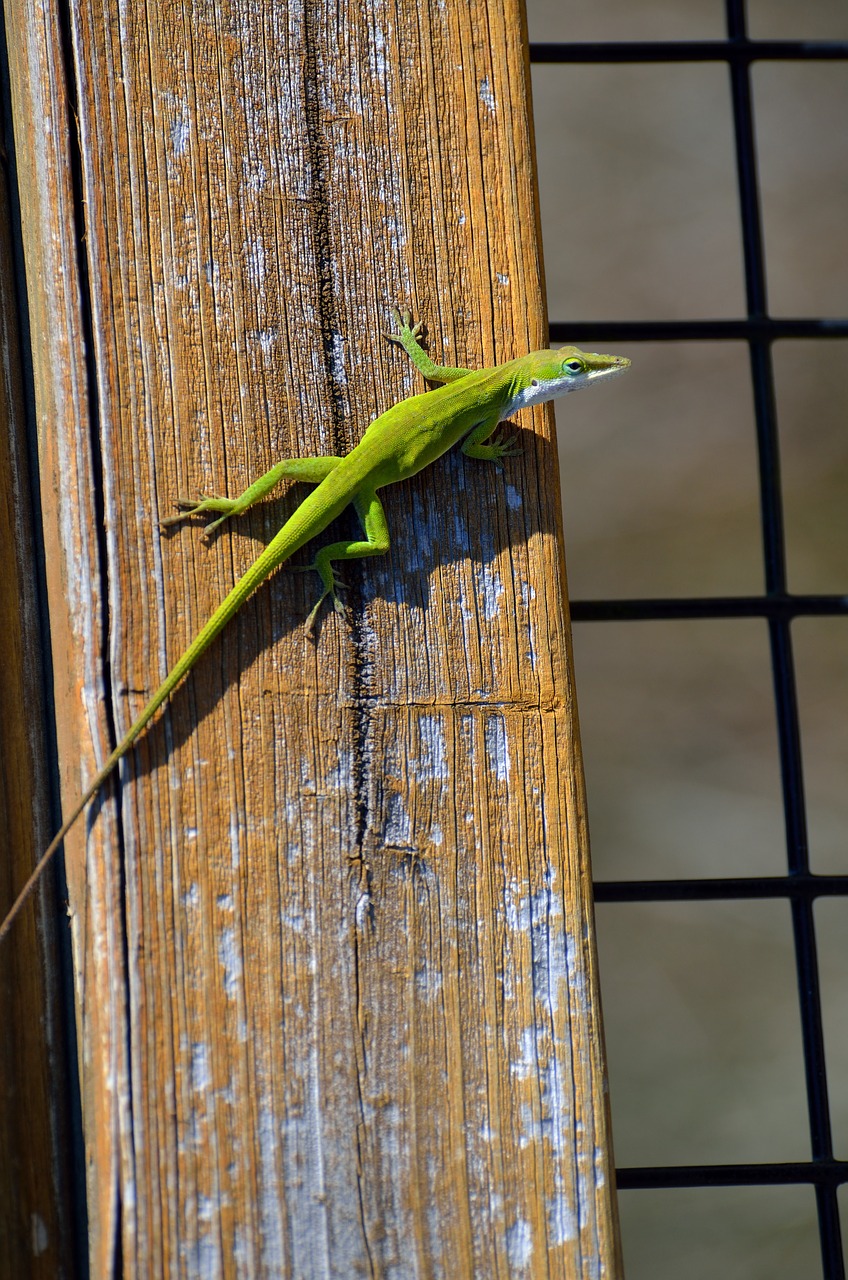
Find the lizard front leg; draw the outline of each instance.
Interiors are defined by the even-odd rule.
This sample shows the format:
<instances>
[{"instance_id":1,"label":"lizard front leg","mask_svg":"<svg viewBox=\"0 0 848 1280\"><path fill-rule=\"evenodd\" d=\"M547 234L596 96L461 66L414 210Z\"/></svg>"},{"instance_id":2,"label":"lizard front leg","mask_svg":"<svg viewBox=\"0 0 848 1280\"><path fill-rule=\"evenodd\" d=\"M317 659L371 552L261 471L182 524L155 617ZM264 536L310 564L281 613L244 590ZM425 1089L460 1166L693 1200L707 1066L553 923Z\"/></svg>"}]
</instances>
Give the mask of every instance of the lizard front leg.
<instances>
[{"instance_id":1,"label":"lizard front leg","mask_svg":"<svg viewBox=\"0 0 848 1280\"><path fill-rule=\"evenodd\" d=\"M402 314L395 309L392 314L399 331L395 333L388 333L384 335L389 341L401 346L425 379L430 382L448 383L456 381L468 375L472 370L455 367L437 365L423 349L417 340L422 327L421 320L411 327L411 314L406 310Z\"/></svg>"}]
</instances>

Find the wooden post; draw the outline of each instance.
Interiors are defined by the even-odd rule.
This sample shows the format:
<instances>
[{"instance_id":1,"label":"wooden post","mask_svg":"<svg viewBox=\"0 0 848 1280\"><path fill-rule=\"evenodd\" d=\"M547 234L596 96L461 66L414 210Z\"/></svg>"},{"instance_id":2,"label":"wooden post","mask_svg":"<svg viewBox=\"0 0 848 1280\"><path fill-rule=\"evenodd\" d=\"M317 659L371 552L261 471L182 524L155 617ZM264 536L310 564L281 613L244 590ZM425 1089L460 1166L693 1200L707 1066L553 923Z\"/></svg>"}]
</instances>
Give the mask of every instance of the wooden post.
<instances>
[{"instance_id":1,"label":"wooden post","mask_svg":"<svg viewBox=\"0 0 848 1280\"><path fill-rule=\"evenodd\" d=\"M314 641L302 625L317 588L312 575L281 572L245 606L123 768L119 807L110 790L68 842L92 1274L159 1275L616 1276L618 1263L582 784L564 594L556 457L548 413L521 421L521 453L501 471L455 454L385 496L393 543L388 557L347 568L348 619L324 613ZM291 490L205 544L195 524L163 535L156 526L178 494L237 492L281 457L347 452L375 414L422 383L381 335L397 302L426 320L431 354L452 364L489 364L546 344L523 21L519 0L350 4L318 0L241 7L227 0L149 6L72 0L65 44L50 0L23 0L8 21L18 163L29 199L24 230L32 321L63 796L70 800L142 706L171 663L298 499Z\"/></svg>"},{"instance_id":2,"label":"wooden post","mask_svg":"<svg viewBox=\"0 0 848 1280\"><path fill-rule=\"evenodd\" d=\"M62 1014L63 990L56 951L55 904L52 875L46 877L45 892L21 920L14 939L0 955L0 1275L49 1280L70 1275L73 1265L71 1174L69 1162L69 1101L74 1082L69 1073ZM50 834L42 697L44 686L38 600L40 569L31 498L31 477L27 444L24 380L18 318L18 282L13 263L11 230L13 218L6 163L0 164L0 547L4 548L0 583L0 865L0 917L6 913Z\"/></svg>"}]
</instances>

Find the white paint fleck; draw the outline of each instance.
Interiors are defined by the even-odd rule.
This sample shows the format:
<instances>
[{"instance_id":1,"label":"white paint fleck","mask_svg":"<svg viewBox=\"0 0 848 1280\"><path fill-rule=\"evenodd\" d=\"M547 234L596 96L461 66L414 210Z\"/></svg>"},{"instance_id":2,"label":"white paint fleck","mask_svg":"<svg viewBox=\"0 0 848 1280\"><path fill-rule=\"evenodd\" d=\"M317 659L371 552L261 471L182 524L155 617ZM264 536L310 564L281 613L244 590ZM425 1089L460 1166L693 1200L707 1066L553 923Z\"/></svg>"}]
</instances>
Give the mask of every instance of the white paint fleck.
<instances>
[{"instance_id":1,"label":"white paint fleck","mask_svg":"<svg viewBox=\"0 0 848 1280\"><path fill-rule=\"evenodd\" d=\"M252 1269L253 1243L249 1234L240 1226L235 1226L233 1240L233 1258L235 1265L235 1275L241 1275L250 1274ZM228 1177L235 1178L238 1172L235 1165L231 1164L227 1170Z\"/></svg>"},{"instance_id":2,"label":"white paint fleck","mask_svg":"<svg viewBox=\"0 0 848 1280\"><path fill-rule=\"evenodd\" d=\"M554 1247L563 1245L577 1238L578 1230L577 1215L564 1193L560 1192L547 1201L548 1228L550 1243Z\"/></svg>"},{"instance_id":3,"label":"white paint fleck","mask_svg":"<svg viewBox=\"0 0 848 1280\"><path fill-rule=\"evenodd\" d=\"M535 634L529 610L530 603L536 598L536 592L530 583L522 579L519 584L519 589L523 605L528 614L525 625L527 646L525 656L532 670L536 669L538 658L536 649Z\"/></svg>"},{"instance_id":4,"label":"white paint fleck","mask_svg":"<svg viewBox=\"0 0 848 1280\"><path fill-rule=\"evenodd\" d=\"M388 799L386 809L386 816L383 834L384 841L387 845L399 847L408 846L411 842L411 821L400 792L392 792Z\"/></svg>"},{"instance_id":5,"label":"white paint fleck","mask_svg":"<svg viewBox=\"0 0 848 1280\"><path fill-rule=\"evenodd\" d=\"M478 592L481 598L484 618L487 622L494 620L498 613L500 598L506 593L500 575L485 567L481 566L477 572L477 582Z\"/></svg>"},{"instance_id":6,"label":"white paint fleck","mask_svg":"<svg viewBox=\"0 0 848 1280\"><path fill-rule=\"evenodd\" d=\"M209 1088L211 1081L208 1056L208 1046L203 1042L197 1041L192 1043L191 1048L190 1071L191 1087L194 1092L202 1093Z\"/></svg>"},{"instance_id":7,"label":"white paint fleck","mask_svg":"<svg viewBox=\"0 0 848 1280\"><path fill-rule=\"evenodd\" d=\"M532 997L536 1013L513 1054L512 1073L515 1081L528 1081L519 1113L522 1148L545 1143L562 1157L574 1149L575 1135L574 1095L569 1057L551 1053L550 1028L559 1026L562 1008L585 1011L587 992L579 970L579 950L569 929L561 895L556 892L557 876L554 868L548 868L541 886L530 894L517 880L508 885L506 903L506 928L522 933L531 946ZM603 1152L599 1163L597 1146L593 1157L587 1154L578 1156L576 1199L558 1177L547 1205L550 1237L555 1244L565 1242L577 1236L579 1205L590 1202L595 1188L604 1178ZM505 973L505 988L510 976ZM525 1092L532 1083L532 1093Z\"/></svg>"},{"instance_id":8,"label":"white paint fleck","mask_svg":"<svg viewBox=\"0 0 848 1280\"><path fill-rule=\"evenodd\" d=\"M355 919L357 928L361 931L365 929L369 922L369 917L373 900L369 892L363 892L357 900L355 910Z\"/></svg>"},{"instance_id":9,"label":"white paint fleck","mask_svg":"<svg viewBox=\"0 0 848 1280\"><path fill-rule=\"evenodd\" d=\"M507 483L504 488L505 499L509 510L519 510L523 505L523 498L519 489L514 485Z\"/></svg>"},{"instance_id":10,"label":"white paint fleck","mask_svg":"<svg viewBox=\"0 0 848 1280\"><path fill-rule=\"evenodd\" d=\"M511 1073L518 1079L526 1079L532 1075L537 1065L536 1040L536 1029L533 1025L524 1029L521 1036L521 1043L519 1056L510 1065Z\"/></svg>"},{"instance_id":11,"label":"white paint fleck","mask_svg":"<svg viewBox=\"0 0 848 1280\"><path fill-rule=\"evenodd\" d=\"M604 1148L596 1145L594 1149L594 1183L595 1187L603 1187L606 1183L606 1167L607 1153Z\"/></svg>"},{"instance_id":12,"label":"white paint fleck","mask_svg":"<svg viewBox=\"0 0 848 1280\"><path fill-rule=\"evenodd\" d=\"M532 1106L528 1103L524 1103L519 1109L520 1128L519 1139L519 1147L523 1150L533 1144L538 1145L544 1142L545 1138L550 1136L546 1132L546 1125L550 1128L550 1120L546 1122L543 1116L537 1116Z\"/></svg>"},{"instance_id":13,"label":"white paint fleck","mask_svg":"<svg viewBox=\"0 0 848 1280\"><path fill-rule=\"evenodd\" d=\"M128 1212L133 1212L137 1206L137 1181L133 1176L127 1175L125 1183L122 1184L122 1202L126 1207Z\"/></svg>"},{"instance_id":14,"label":"white paint fleck","mask_svg":"<svg viewBox=\"0 0 848 1280\"><path fill-rule=\"evenodd\" d=\"M284 1222L288 1248L285 1268L267 1272L272 1275L329 1276L331 1272L329 1252L324 1140L328 1099L321 1088L325 1078L319 1065L317 1028L314 1020L302 1053L295 1055L293 1086L302 1104L284 1109L278 1139L283 1185L280 1192L280 1206L295 1206L296 1212L286 1215ZM320 1006L315 1005L310 1016L320 1021Z\"/></svg>"},{"instance_id":15,"label":"white paint fleck","mask_svg":"<svg viewBox=\"0 0 848 1280\"><path fill-rule=\"evenodd\" d=\"M30 1217L31 1231L31 1249L33 1256L38 1257L46 1251L49 1247L49 1233L46 1224L39 1214L33 1212Z\"/></svg>"},{"instance_id":16,"label":"white paint fleck","mask_svg":"<svg viewBox=\"0 0 848 1280\"><path fill-rule=\"evenodd\" d=\"M408 240L405 230L405 225L398 221L396 217L387 214L383 219L383 224L386 229L391 249L393 253L398 254L406 247Z\"/></svg>"},{"instance_id":17,"label":"white paint fleck","mask_svg":"<svg viewBox=\"0 0 848 1280\"><path fill-rule=\"evenodd\" d=\"M485 728L485 744L490 768L499 782L508 783L511 764L505 722L501 716L493 715L488 718Z\"/></svg>"},{"instance_id":18,"label":"white paint fleck","mask_svg":"<svg viewBox=\"0 0 848 1280\"><path fill-rule=\"evenodd\" d=\"M176 157L182 156L186 151L190 137L190 125L188 120L184 118L178 118L172 122L169 132L173 152Z\"/></svg>"},{"instance_id":19,"label":"white paint fleck","mask_svg":"<svg viewBox=\"0 0 848 1280\"><path fill-rule=\"evenodd\" d=\"M517 1272L526 1270L530 1265L533 1252L533 1242L530 1224L524 1219L518 1218L506 1229L506 1246L510 1270L513 1275Z\"/></svg>"},{"instance_id":20,"label":"white paint fleck","mask_svg":"<svg viewBox=\"0 0 848 1280\"><path fill-rule=\"evenodd\" d=\"M443 974L437 969L421 968L416 971L414 978L416 989L423 999L435 1000L439 997L443 987Z\"/></svg>"},{"instance_id":21,"label":"white paint fleck","mask_svg":"<svg viewBox=\"0 0 848 1280\"><path fill-rule=\"evenodd\" d=\"M496 282L502 286L507 286L509 283L509 277L507 273L497 272L496 275Z\"/></svg>"},{"instance_id":22,"label":"white paint fleck","mask_svg":"<svg viewBox=\"0 0 848 1280\"><path fill-rule=\"evenodd\" d=\"M258 289L264 284L267 268L265 248L263 239L260 235L245 245L245 257L248 276L253 286Z\"/></svg>"},{"instance_id":23,"label":"white paint fleck","mask_svg":"<svg viewBox=\"0 0 848 1280\"><path fill-rule=\"evenodd\" d=\"M280 922L282 926L288 929L294 934L301 935L305 933L307 926L307 916L299 907L294 906L283 911L280 917Z\"/></svg>"},{"instance_id":24,"label":"white paint fleck","mask_svg":"<svg viewBox=\"0 0 848 1280\"><path fill-rule=\"evenodd\" d=\"M494 114L496 107L496 103L495 96L488 78L484 78L480 83L479 90L479 95L482 102L486 106L490 113Z\"/></svg>"},{"instance_id":25,"label":"white paint fleck","mask_svg":"<svg viewBox=\"0 0 848 1280\"><path fill-rule=\"evenodd\" d=\"M417 573L428 570L433 560L432 541L433 515L431 507L421 501L420 492L416 491L413 500L413 509L411 515L410 526L416 530L415 539L410 543L407 558L407 567L410 572Z\"/></svg>"},{"instance_id":26,"label":"white paint fleck","mask_svg":"<svg viewBox=\"0 0 848 1280\"><path fill-rule=\"evenodd\" d=\"M277 343L279 335L278 327L272 326L251 332L248 337L257 343L265 356L271 355Z\"/></svg>"},{"instance_id":27,"label":"white paint fleck","mask_svg":"<svg viewBox=\"0 0 848 1280\"><path fill-rule=\"evenodd\" d=\"M385 54L386 44L385 36L383 32L379 27L374 27L373 40L370 62L373 70L380 79L385 79L387 74L387 62Z\"/></svg>"},{"instance_id":28,"label":"white paint fleck","mask_svg":"<svg viewBox=\"0 0 848 1280\"><path fill-rule=\"evenodd\" d=\"M330 350L329 369L332 376L339 385L346 386L348 381L344 362L344 346L342 333L333 329L330 334Z\"/></svg>"},{"instance_id":29,"label":"white paint fleck","mask_svg":"<svg viewBox=\"0 0 848 1280\"><path fill-rule=\"evenodd\" d=\"M437 847L440 847L444 842L444 832L439 824L434 824L430 831L429 836L430 842Z\"/></svg>"},{"instance_id":30,"label":"white paint fleck","mask_svg":"<svg viewBox=\"0 0 848 1280\"><path fill-rule=\"evenodd\" d=\"M412 763L412 771L418 783L436 780L447 780L449 773L443 723L441 716L425 715L419 720L420 754Z\"/></svg>"},{"instance_id":31,"label":"white paint fleck","mask_svg":"<svg viewBox=\"0 0 848 1280\"><path fill-rule=\"evenodd\" d=\"M535 998L542 1001L551 1014L557 1015L561 998L580 1001L586 984L581 984L573 942L565 923L562 900L554 890L555 876L549 867L544 886L531 895L526 894L523 886L513 881L507 890L506 913L508 929L529 935L532 949L532 969Z\"/></svg>"},{"instance_id":32,"label":"white paint fleck","mask_svg":"<svg viewBox=\"0 0 848 1280\"><path fill-rule=\"evenodd\" d=\"M234 872L238 872L240 867L241 855L241 829L238 810L232 809L230 814L229 827L229 834L231 857L231 867Z\"/></svg>"},{"instance_id":33,"label":"white paint fleck","mask_svg":"<svg viewBox=\"0 0 848 1280\"><path fill-rule=\"evenodd\" d=\"M354 772L354 760L353 753L348 750L339 752L338 763L328 770L326 776L326 786L328 791L339 792L346 792L353 789L355 785Z\"/></svg>"},{"instance_id":34,"label":"white paint fleck","mask_svg":"<svg viewBox=\"0 0 848 1280\"><path fill-rule=\"evenodd\" d=\"M230 999L234 999L238 992L238 988L242 973L242 960L234 928L226 928L220 933L218 945L218 957L223 970L223 984L225 995Z\"/></svg>"},{"instance_id":35,"label":"white paint fleck","mask_svg":"<svg viewBox=\"0 0 848 1280\"><path fill-rule=\"evenodd\" d=\"M277 1154L280 1144L273 1108L263 1104L259 1111L257 1127L260 1153L258 1198L261 1227L261 1243L263 1267L267 1275L283 1275L285 1268L285 1254L281 1214L283 1200L277 1170Z\"/></svg>"},{"instance_id":36,"label":"white paint fleck","mask_svg":"<svg viewBox=\"0 0 848 1280\"><path fill-rule=\"evenodd\" d=\"M460 516L455 513L453 523L453 540L458 550L466 552L469 550L469 541L467 529L464 522Z\"/></svg>"},{"instance_id":37,"label":"white paint fleck","mask_svg":"<svg viewBox=\"0 0 848 1280\"><path fill-rule=\"evenodd\" d=\"M216 1277L223 1274L222 1260L219 1247L219 1237L217 1229L221 1206L219 1202L208 1196L198 1196L196 1216L201 1229L197 1233L197 1238L193 1248L189 1251L193 1256L193 1261L190 1265L196 1274L206 1277Z\"/></svg>"},{"instance_id":38,"label":"white paint fleck","mask_svg":"<svg viewBox=\"0 0 848 1280\"><path fill-rule=\"evenodd\" d=\"M259 192L266 186L268 179L267 169L264 163L255 157L245 156L243 160L243 173L246 184L251 191L255 193Z\"/></svg>"}]
</instances>

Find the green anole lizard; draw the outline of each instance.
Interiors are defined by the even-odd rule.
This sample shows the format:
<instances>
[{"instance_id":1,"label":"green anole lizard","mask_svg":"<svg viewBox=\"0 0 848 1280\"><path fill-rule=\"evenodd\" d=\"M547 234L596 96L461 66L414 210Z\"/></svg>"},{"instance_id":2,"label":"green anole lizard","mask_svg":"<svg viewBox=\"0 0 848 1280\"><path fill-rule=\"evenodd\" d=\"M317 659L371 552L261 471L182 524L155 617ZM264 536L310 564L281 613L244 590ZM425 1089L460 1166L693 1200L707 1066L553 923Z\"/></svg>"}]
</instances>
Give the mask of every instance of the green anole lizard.
<instances>
[{"instance_id":1,"label":"green anole lizard","mask_svg":"<svg viewBox=\"0 0 848 1280\"><path fill-rule=\"evenodd\" d=\"M331 523L349 505L353 505L364 531L364 539L333 543L319 550L311 566L319 575L323 589L305 624L310 632L321 604L329 596L341 614L333 562L384 554L389 546L388 528L377 490L416 474L461 440L464 454L500 465L502 459L516 452L510 440L490 438L499 424L521 408L545 402L624 371L631 362L623 357L585 353L574 347L538 351L491 368L477 371L434 364L417 341L422 324L411 326L409 313L393 313L400 332L384 335L403 348L426 381L443 385L398 402L370 424L359 443L348 455L298 459L279 462L234 499L209 497L196 501L178 499L179 514L160 522L163 527L205 512L217 516L204 530L207 536L226 519L244 512L286 477L316 485L225 598L172 668L91 782L45 850L0 927L0 941L78 817L155 714L240 607L267 576Z\"/></svg>"}]
</instances>

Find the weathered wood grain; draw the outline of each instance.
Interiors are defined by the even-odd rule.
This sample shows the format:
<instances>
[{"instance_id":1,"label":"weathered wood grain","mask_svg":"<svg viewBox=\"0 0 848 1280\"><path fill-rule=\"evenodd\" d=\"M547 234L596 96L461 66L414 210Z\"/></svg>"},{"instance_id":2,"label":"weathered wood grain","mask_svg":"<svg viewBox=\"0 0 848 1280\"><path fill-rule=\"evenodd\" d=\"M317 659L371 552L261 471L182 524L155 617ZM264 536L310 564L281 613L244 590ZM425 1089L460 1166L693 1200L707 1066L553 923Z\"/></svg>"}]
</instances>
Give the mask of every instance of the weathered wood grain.
<instances>
[{"instance_id":1,"label":"weathered wood grain","mask_svg":"<svg viewBox=\"0 0 848 1280\"><path fill-rule=\"evenodd\" d=\"M316 589L312 576L282 572L245 607L123 769L119 828L110 797L69 844L93 1274L111 1275L118 1246L125 1275L599 1276L616 1274L616 1246L583 801L562 575L555 449L548 415L521 423L522 453L503 472L455 455L385 495L394 544L387 558L347 569L349 619L325 615L315 642L301 626ZM122 734L183 647L297 499L290 491L205 545L196 526L162 536L155 525L177 494L237 491L283 455L346 452L379 411L420 384L382 336L392 303L408 303L428 324L431 352L454 363L486 364L545 344L522 18L517 0L259 4L173 0L152 6L72 0L70 12L86 273L82 302L73 292L75 246L55 220L68 215L66 187L48 187L27 240L38 324L67 326L45 362L40 409L57 643L69 642L57 701L64 790L71 796L108 748L108 713ZM19 54L12 61L21 116L54 71ZM37 275L56 258L67 297L54 297ZM78 357L90 308L90 383ZM99 582L108 605L108 651L102 652ZM79 434L92 414L95 449Z\"/></svg>"},{"instance_id":2,"label":"weathered wood grain","mask_svg":"<svg viewBox=\"0 0 848 1280\"><path fill-rule=\"evenodd\" d=\"M41 577L28 445L20 312L27 306L34 339L33 390L45 427L41 458L55 460L59 449L70 450L63 475L71 483L77 473L74 424L88 431L76 325L79 312L71 218L61 216L71 192L66 161L69 130L55 14L22 6L6 6L6 32L16 88L30 84L23 98L15 96L13 116L30 126L22 132L26 159L16 173L21 212L39 267L28 279L28 298L20 299L12 255L13 216L8 178L11 160L4 150L0 175L0 541L4 554L0 586L1 669L0 674L0 819L3 870L0 879L0 910L4 915L50 834L43 691L42 646L37 595ZM76 1082L65 1043L64 996L57 951L57 904L50 875L0 957L0 1274L50 1280L75 1275L74 1211L71 1094ZM61 700L67 667L61 656L67 640L67 595L59 588L62 604L53 622L57 661L55 691ZM67 560L56 555L55 526L48 528L46 552L52 576L67 572ZM49 504L56 467L47 463L41 478ZM96 617L96 601L87 600L86 615ZM85 497L76 506L84 519ZM61 421L62 434L48 428Z\"/></svg>"},{"instance_id":3,"label":"weathered wood grain","mask_svg":"<svg viewBox=\"0 0 848 1280\"><path fill-rule=\"evenodd\" d=\"M71 1240L68 1150L68 1069L60 1005L61 991L52 921L52 876L41 899L21 922L16 944L0 957L0 1275L48 1280L71 1275ZM0 880L0 915L5 914L50 833L42 705L43 685L37 595L39 571L32 508L15 272L12 259L10 194L5 163L0 166L0 545L3 549L3 570L0 576L0 822L2 861Z\"/></svg>"}]
</instances>

